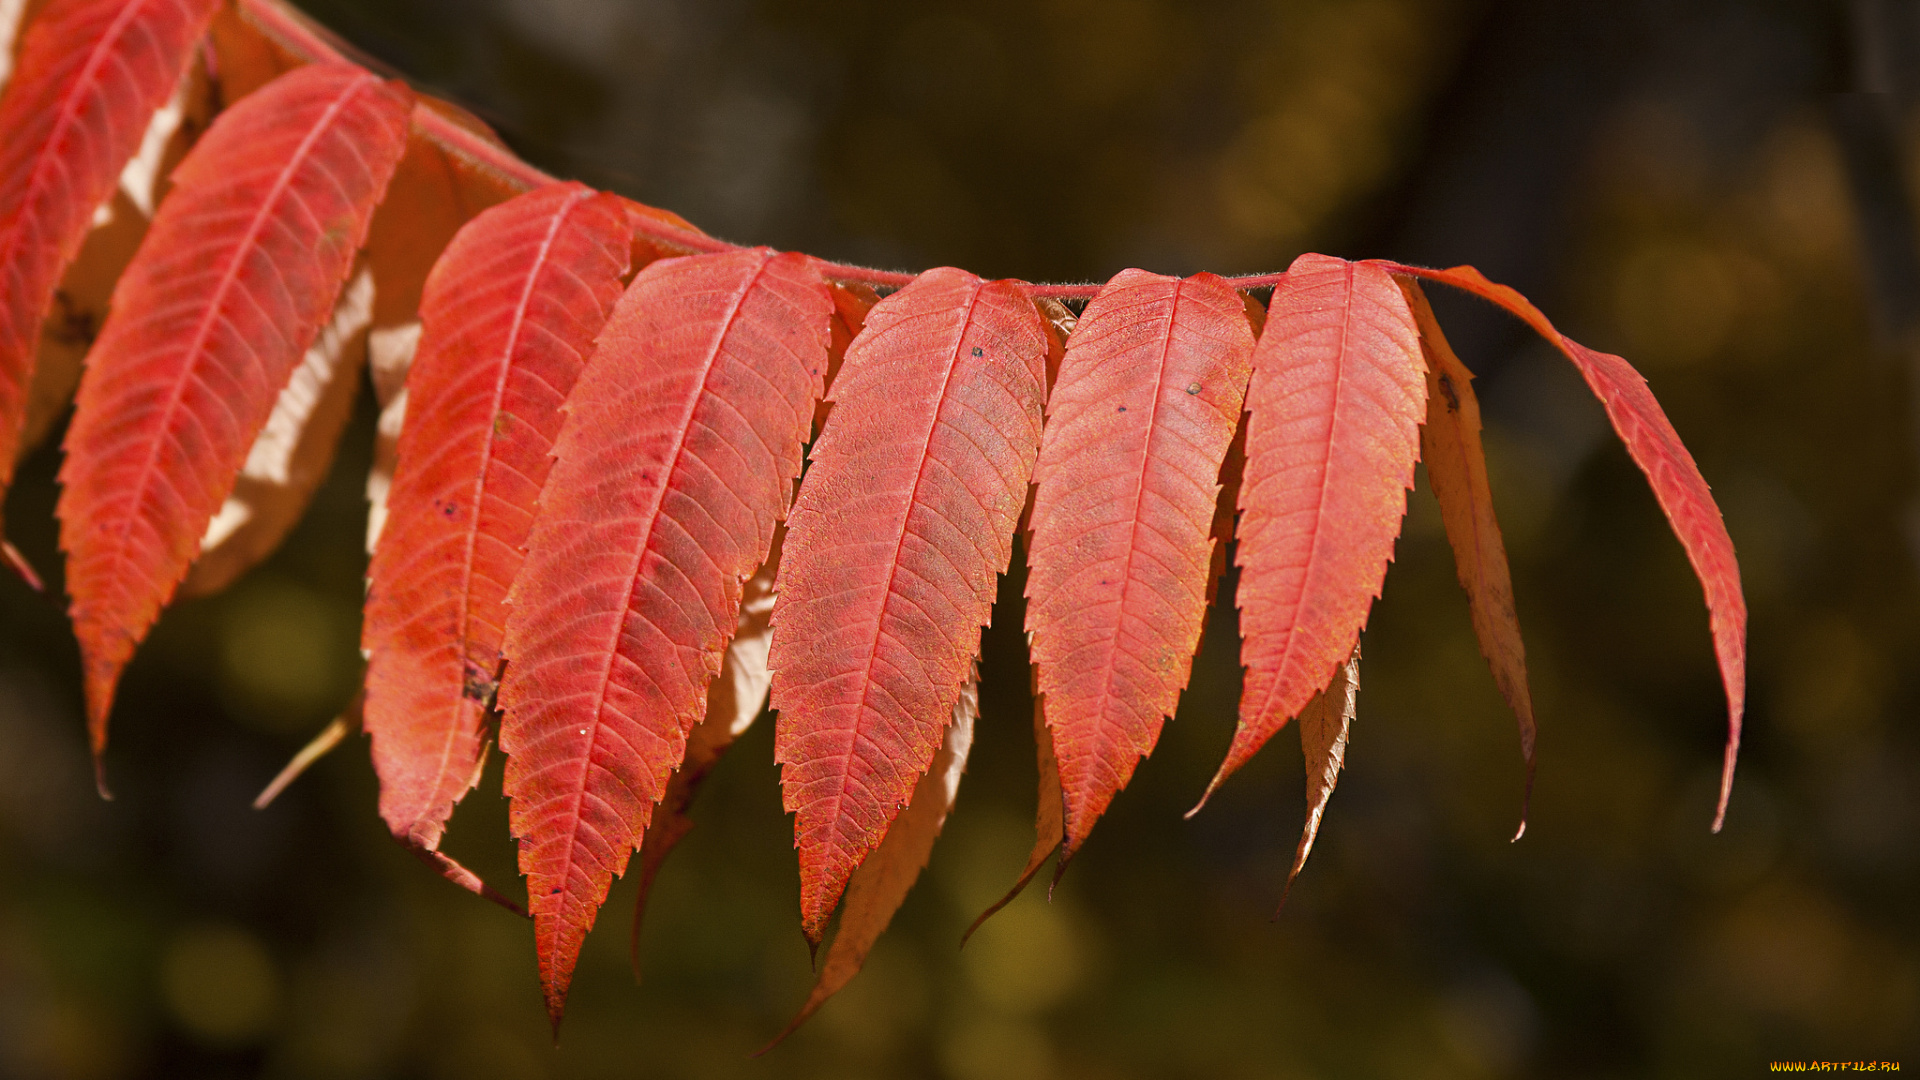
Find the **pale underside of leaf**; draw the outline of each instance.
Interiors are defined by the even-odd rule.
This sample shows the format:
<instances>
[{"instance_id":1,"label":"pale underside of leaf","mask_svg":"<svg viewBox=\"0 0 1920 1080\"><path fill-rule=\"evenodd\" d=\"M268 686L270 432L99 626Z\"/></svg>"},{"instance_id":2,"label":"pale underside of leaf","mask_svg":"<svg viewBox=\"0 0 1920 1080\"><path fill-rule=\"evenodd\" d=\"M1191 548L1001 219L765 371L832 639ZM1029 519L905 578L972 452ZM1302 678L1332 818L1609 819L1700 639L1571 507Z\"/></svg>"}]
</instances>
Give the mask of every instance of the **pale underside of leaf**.
<instances>
[{"instance_id":1,"label":"pale underside of leaf","mask_svg":"<svg viewBox=\"0 0 1920 1080\"><path fill-rule=\"evenodd\" d=\"M1451 349L1419 284L1404 277L1400 281L1415 316L1428 366L1428 417L1422 429L1422 455L1454 554L1458 577L1468 596L1471 619L1481 651L1490 665L1497 688L1516 716L1526 771L1521 816L1514 840L1524 834L1536 763L1536 727L1507 556L1493 504L1481 437L1481 418L1470 371Z\"/></svg>"},{"instance_id":2,"label":"pale underside of leaf","mask_svg":"<svg viewBox=\"0 0 1920 1080\"><path fill-rule=\"evenodd\" d=\"M1326 686L1357 643L1373 600L1378 597L1405 511L1425 408L1426 375L1416 327L1404 295L1385 270L1317 255L1302 255L1277 287L1254 358L1237 553L1244 681L1240 720L1225 761L1207 790L1209 795Z\"/></svg>"},{"instance_id":3,"label":"pale underside of leaf","mask_svg":"<svg viewBox=\"0 0 1920 1080\"><path fill-rule=\"evenodd\" d=\"M404 145L409 97L404 89L344 64L307 68L223 114L175 174L175 188L115 291L112 314L90 356L67 440L60 513L74 620L86 667L90 735L96 755L104 749L107 718L120 671L182 578L286 383L335 304L371 215Z\"/></svg>"},{"instance_id":4,"label":"pale underside of leaf","mask_svg":"<svg viewBox=\"0 0 1920 1080\"><path fill-rule=\"evenodd\" d=\"M1351 725L1357 712L1359 649L1357 645L1350 658L1338 668L1329 686L1313 698L1300 712L1298 722L1305 764L1307 816L1281 901L1283 907L1288 893L1303 868L1315 842L1325 811L1343 766Z\"/></svg>"},{"instance_id":5,"label":"pale underside of leaf","mask_svg":"<svg viewBox=\"0 0 1920 1080\"><path fill-rule=\"evenodd\" d=\"M0 89L4 88L12 73L15 62L16 50L27 13L29 0L0 0Z\"/></svg>"},{"instance_id":6,"label":"pale underside of leaf","mask_svg":"<svg viewBox=\"0 0 1920 1080\"><path fill-rule=\"evenodd\" d=\"M1746 629L1747 614L1735 551L1717 506L1695 462L1640 375L1623 358L1589 349L1558 332L1547 317L1515 290L1489 281L1470 265L1438 270L1381 262L1382 269L1446 283L1489 300L1526 322L1571 360L1602 403L1613 426L1634 461L1642 469L1701 582L1708 607L1714 647L1728 703L1729 731L1723 760L1722 783L1712 829L1718 831L1724 821L1739 746L1745 699Z\"/></svg>"},{"instance_id":7,"label":"pale underside of leaf","mask_svg":"<svg viewBox=\"0 0 1920 1080\"><path fill-rule=\"evenodd\" d=\"M344 287L331 316L276 399L273 411L252 445L232 490L208 525L194 563L176 595L182 599L218 593L273 552L298 521L330 467L340 437L350 417L366 360L366 338L374 303L372 274L363 269Z\"/></svg>"},{"instance_id":8,"label":"pale underside of leaf","mask_svg":"<svg viewBox=\"0 0 1920 1080\"><path fill-rule=\"evenodd\" d=\"M550 1018L558 1022L575 959L614 875L623 872L686 749L686 739L706 713L707 692L737 625L743 582L766 560L776 523L785 513L828 359L832 301L810 258L755 249L655 262L640 273L618 305L572 395L522 569L510 592L501 742L509 757L505 784L529 894Z\"/></svg>"},{"instance_id":9,"label":"pale underside of leaf","mask_svg":"<svg viewBox=\"0 0 1920 1080\"><path fill-rule=\"evenodd\" d=\"M1065 809L1064 864L1155 742L1186 684L1203 624L1215 543L1213 533L1221 467L1241 414L1255 341L1242 299L1222 279L1210 274L1182 281L1128 269L1101 290L1075 325L1049 404L1047 425L1036 470L1027 617L1037 682L1057 758Z\"/></svg>"},{"instance_id":10,"label":"pale underside of leaf","mask_svg":"<svg viewBox=\"0 0 1920 1080\"><path fill-rule=\"evenodd\" d=\"M453 808L475 784L485 759L487 731L500 663L507 588L517 573L561 421L560 409L621 292L629 248L625 215L616 198L570 182L539 189L477 215L452 241L427 280L420 307L425 331L407 378L418 411L399 437L389 531L373 553L362 641L368 659L365 722L381 787L380 811L393 835L464 887L483 892L477 877L437 851Z\"/></svg>"},{"instance_id":11,"label":"pale underside of leaf","mask_svg":"<svg viewBox=\"0 0 1920 1080\"><path fill-rule=\"evenodd\" d=\"M815 447L790 523L773 623L773 704L780 714L775 738L785 805L793 813L800 858L803 931L817 944L849 877L879 842L932 762L948 717L973 664L1026 495L1041 428L1047 334L1038 311L1016 282L984 282L962 270L932 269L873 308L834 383L832 415Z\"/></svg>"},{"instance_id":12,"label":"pale underside of leaf","mask_svg":"<svg viewBox=\"0 0 1920 1080\"><path fill-rule=\"evenodd\" d=\"M855 977L929 861L933 847L954 804L972 741L978 709L978 675L963 687L929 772L916 783L909 805L896 819L882 842L850 878L836 931L812 990L798 1014L776 1038L759 1052L764 1054L785 1039Z\"/></svg>"}]
</instances>

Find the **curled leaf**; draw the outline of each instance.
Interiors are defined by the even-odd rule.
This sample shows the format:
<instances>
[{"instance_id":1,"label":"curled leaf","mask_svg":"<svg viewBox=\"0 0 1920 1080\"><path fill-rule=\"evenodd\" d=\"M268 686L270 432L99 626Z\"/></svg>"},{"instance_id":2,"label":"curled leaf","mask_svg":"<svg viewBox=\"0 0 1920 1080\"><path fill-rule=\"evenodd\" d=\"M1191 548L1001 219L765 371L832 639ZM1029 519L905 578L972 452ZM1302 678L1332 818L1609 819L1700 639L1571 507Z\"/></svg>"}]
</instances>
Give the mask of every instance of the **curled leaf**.
<instances>
[{"instance_id":1,"label":"curled leaf","mask_svg":"<svg viewBox=\"0 0 1920 1080\"><path fill-rule=\"evenodd\" d=\"M1330 685L1312 699L1299 715L1298 722L1305 764L1308 813L1281 901L1283 907L1288 892L1303 868L1317 836L1325 810L1342 769L1351 725L1357 713L1359 646L1337 671Z\"/></svg>"}]
</instances>

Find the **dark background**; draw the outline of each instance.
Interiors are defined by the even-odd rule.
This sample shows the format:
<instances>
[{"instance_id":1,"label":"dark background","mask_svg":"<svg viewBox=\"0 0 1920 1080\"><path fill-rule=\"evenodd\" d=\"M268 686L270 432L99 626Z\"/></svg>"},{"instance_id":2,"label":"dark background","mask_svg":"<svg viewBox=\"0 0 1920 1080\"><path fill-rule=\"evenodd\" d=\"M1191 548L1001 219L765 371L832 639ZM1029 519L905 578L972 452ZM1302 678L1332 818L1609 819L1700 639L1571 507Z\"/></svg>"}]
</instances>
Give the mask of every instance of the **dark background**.
<instances>
[{"instance_id":1,"label":"dark background","mask_svg":"<svg viewBox=\"0 0 1920 1080\"><path fill-rule=\"evenodd\" d=\"M1698 586L1647 489L1572 369L1515 323L1473 302L1435 298L1457 348L1476 370L1543 734L1529 834L1511 845L1522 777L1513 726L1478 656L1432 498L1418 491L1366 644L1359 721L1319 845L1282 918L1269 922L1303 814L1300 756L1283 735L1191 822L1181 820L1227 745L1238 689L1230 604L1217 611L1179 716L1051 900L1035 889L957 952L959 930L1012 880L1030 842L1034 777L1016 570L986 638L988 682L972 766L935 860L861 978L783 1048L747 1059L796 1009L809 982L790 839L764 717L708 783L692 834L664 872L641 943L647 980L636 989L625 962L632 882L619 884L583 957L561 1046L550 1047L526 924L435 879L385 837L363 741L353 740L262 814L248 800L353 692L372 408L364 398L333 478L286 549L226 594L172 609L126 676L110 760L119 800L95 798L84 753L76 652L57 605L0 580L0 1075L27 1077L1167 1077L1741 1077L1781 1059L1920 1061L1920 630L1913 396L1920 286L1912 209L1920 161L1915 4L1675 0L310 0L306 8L366 51L481 113L536 164L678 211L717 235L898 269L947 264L1034 280L1101 280L1128 264L1169 272L1279 270L1303 250L1478 267L1530 295L1580 341L1624 354L1644 371L1721 499L1752 605L1749 727L1726 831L1709 835L1725 716ZM515 882L496 763L456 818L448 849L500 885ZM26 462L6 520L36 564L55 568L53 446Z\"/></svg>"}]
</instances>

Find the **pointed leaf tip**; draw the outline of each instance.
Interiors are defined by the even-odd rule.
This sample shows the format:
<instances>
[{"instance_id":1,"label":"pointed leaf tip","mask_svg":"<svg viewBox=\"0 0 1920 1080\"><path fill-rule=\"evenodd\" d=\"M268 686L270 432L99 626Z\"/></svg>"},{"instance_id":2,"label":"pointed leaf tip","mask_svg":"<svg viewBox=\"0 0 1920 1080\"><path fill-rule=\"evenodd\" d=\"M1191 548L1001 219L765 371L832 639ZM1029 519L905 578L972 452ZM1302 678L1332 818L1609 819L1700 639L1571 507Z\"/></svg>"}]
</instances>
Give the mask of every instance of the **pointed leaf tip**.
<instances>
[{"instance_id":1,"label":"pointed leaf tip","mask_svg":"<svg viewBox=\"0 0 1920 1080\"><path fill-rule=\"evenodd\" d=\"M786 1028L758 1053L765 1054L791 1034L854 978L929 861L932 849L955 800L973 737L978 708L977 674L966 686L952 710L952 723L946 727L941 746L927 774L917 780L909 806L896 818L882 842L851 876L838 927L814 986L802 1008Z\"/></svg>"},{"instance_id":2,"label":"pointed leaf tip","mask_svg":"<svg viewBox=\"0 0 1920 1080\"><path fill-rule=\"evenodd\" d=\"M1358 672L1360 650L1357 645L1348 660L1340 666L1328 688L1312 699L1299 715L1298 722L1306 770L1307 817L1280 903L1281 908L1302 870L1315 842L1325 811L1342 769L1352 722L1357 714Z\"/></svg>"}]
</instances>

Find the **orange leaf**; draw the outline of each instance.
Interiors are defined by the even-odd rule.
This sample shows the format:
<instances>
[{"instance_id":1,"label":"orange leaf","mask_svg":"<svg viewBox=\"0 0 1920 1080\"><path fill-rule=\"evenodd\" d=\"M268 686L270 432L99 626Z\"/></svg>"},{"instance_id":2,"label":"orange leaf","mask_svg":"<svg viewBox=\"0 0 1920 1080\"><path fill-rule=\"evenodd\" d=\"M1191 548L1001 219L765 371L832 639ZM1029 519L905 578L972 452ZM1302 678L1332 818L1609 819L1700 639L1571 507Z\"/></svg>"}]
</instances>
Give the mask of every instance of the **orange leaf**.
<instances>
[{"instance_id":1,"label":"orange leaf","mask_svg":"<svg viewBox=\"0 0 1920 1080\"><path fill-rule=\"evenodd\" d=\"M1211 792L1327 686L1355 646L1372 602L1379 594L1405 508L1418 448L1418 425L1424 414L1425 374L1414 320L1403 294L1385 270L1318 255L1302 255L1276 288L1254 358L1237 554L1245 679L1239 724L1225 761L1207 791Z\"/></svg>"},{"instance_id":2,"label":"orange leaf","mask_svg":"<svg viewBox=\"0 0 1920 1080\"><path fill-rule=\"evenodd\" d=\"M737 624L743 583L767 557L776 522L785 513L827 361L831 299L810 258L759 249L654 262L638 275L618 305L571 395L522 569L510 590L501 744L509 756L505 784L536 925L536 942L550 1019L558 1023L579 949L615 874L621 873L684 757L688 735L705 715L708 690Z\"/></svg>"},{"instance_id":3,"label":"orange leaf","mask_svg":"<svg viewBox=\"0 0 1920 1080\"><path fill-rule=\"evenodd\" d=\"M1047 334L1038 312L1016 281L985 282L964 270L932 269L872 308L832 388L833 412L816 446L790 521L773 621L772 704L780 713L775 737L786 808L796 814L803 931L816 946L850 876L881 840L931 763L979 650L979 629L989 618L997 576L1007 565L1040 438Z\"/></svg>"},{"instance_id":4,"label":"orange leaf","mask_svg":"<svg viewBox=\"0 0 1920 1080\"><path fill-rule=\"evenodd\" d=\"M560 407L620 294L630 248L625 216L618 199L569 182L536 190L478 215L456 236L427 281L421 312L425 332L407 380L412 417L402 430L389 508L391 521L371 559L363 645L368 657L365 723L381 785L381 815L396 838L423 851L436 852L454 806L477 780L500 662L507 589L518 571L561 420Z\"/></svg>"},{"instance_id":5,"label":"orange leaf","mask_svg":"<svg viewBox=\"0 0 1920 1080\"><path fill-rule=\"evenodd\" d=\"M115 291L112 313L89 359L66 447L60 514L74 624L85 662L90 736L96 759L106 745L107 721L120 672L178 585L281 391L331 309L405 142L408 91L348 65L323 65L297 71L221 116L182 166L145 242Z\"/></svg>"},{"instance_id":6,"label":"orange leaf","mask_svg":"<svg viewBox=\"0 0 1920 1080\"><path fill-rule=\"evenodd\" d=\"M1713 825L1716 833L1724 821L1738 751L1744 707L1747 614L1733 545L1706 481L1642 378L1623 358L1586 348L1557 331L1543 313L1512 288L1489 281L1470 265L1438 270L1378 262L1383 269L1442 282L1486 298L1520 318L1558 348L1574 363L1603 406L1633 460L1641 467L1702 584L1710 616L1710 625L1729 709L1729 732L1724 756L1721 788Z\"/></svg>"},{"instance_id":7,"label":"orange leaf","mask_svg":"<svg viewBox=\"0 0 1920 1080\"><path fill-rule=\"evenodd\" d=\"M1153 746L1187 682L1205 614L1221 466L1241 414L1255 341L1241 297L1214 274L1181 280L1129 269L1115 278L1090 302L1074 329L1051 398L1035 479L1027 618L1036 676L1063 788L1065 828L1062 862L1068 860Z\"/></svg>"}]
</instances>

